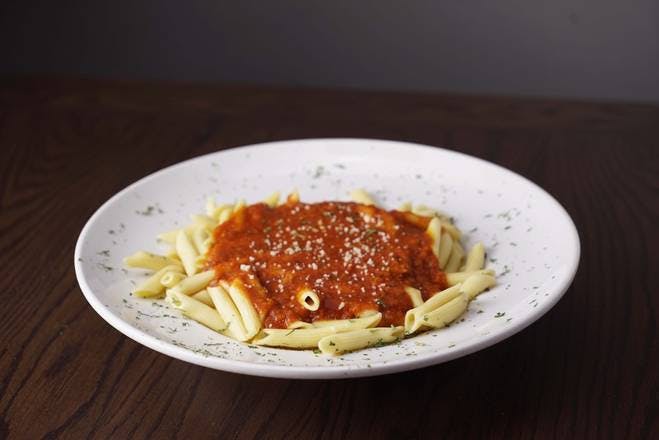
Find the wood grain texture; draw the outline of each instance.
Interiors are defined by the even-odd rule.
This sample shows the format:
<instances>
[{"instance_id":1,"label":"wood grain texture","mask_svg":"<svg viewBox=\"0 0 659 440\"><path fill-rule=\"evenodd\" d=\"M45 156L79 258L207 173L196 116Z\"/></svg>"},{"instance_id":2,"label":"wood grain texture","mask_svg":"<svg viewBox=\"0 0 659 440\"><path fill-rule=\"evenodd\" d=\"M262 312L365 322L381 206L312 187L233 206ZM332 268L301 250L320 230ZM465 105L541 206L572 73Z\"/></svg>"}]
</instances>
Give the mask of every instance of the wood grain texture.
<instances>
[{"instance_id":1,"label":"wood grain texture","mask_svg":"<svg viewBox=\"0 0 659 440\"><path fill-rule=\"evenodd\" d=\"M647 105L410 94L132 83L44 78L7 78L0 80L0 289L3 304L0 323L0 438L320 438L505 438L659 438L659 351L657 346L659 281L654 265L659 259L659 108ZM435 367L384 377L335 381L297 381L256 378L205 369L175 360L138 345L111 328L87 306L73 275L73 244L87 218L112 194L146 174L189 157L244 144L283 139L328 136L370 137L419 142L448 147L501 164L535 181L561 201L575 221L582 239L582 263L571 288L555 308L525 331L484 351Z\"/></svg>"}]
</instances>

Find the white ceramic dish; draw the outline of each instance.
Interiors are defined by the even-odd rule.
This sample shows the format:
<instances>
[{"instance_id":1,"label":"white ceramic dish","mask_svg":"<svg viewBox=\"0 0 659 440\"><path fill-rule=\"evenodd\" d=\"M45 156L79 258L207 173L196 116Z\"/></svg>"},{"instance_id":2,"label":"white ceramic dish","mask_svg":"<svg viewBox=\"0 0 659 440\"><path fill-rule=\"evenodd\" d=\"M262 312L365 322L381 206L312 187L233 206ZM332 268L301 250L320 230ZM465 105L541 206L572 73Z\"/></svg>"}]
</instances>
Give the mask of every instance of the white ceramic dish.
<instances>
[{"instance_id":1,"label":"white ceramic dish","mask_svg":"<svg viewBox=\"0 0 659 440\"><path fill-rule=\"evenodd\" d=\"M336 378L378 375L408 370L444 362L480 350L518 332L542 316L561 298L573 279L579 262L580 244L575 225L560 204L538 186L511 171L485 161L443 149L390 141L354 139L318 139L277 142L232 149L192 159L151 174L121 191L100 207L83 228L75 248L75 270L82 290L90 305L109 323L130 338L164 354L202 366L249 375L292 378ZM359 186L374 194L380 204L392 209L404 201L427 204L453 216L467 237L467 246L481 240L487 246L489 265L498 273L498 286L476 298L462 321L442 330L432 331L389 346L373 348L336 357L302 351L257 347L233 341L183 317L163 301L143 300L130 296L131 285L145 275L122 269L121 258L140 249L159 251L154 235L187 222L190 213L202 212L207 196L215 196L220 202L245 198L249 202L257 202L274 190L299 189L303 201L346 200L348 191Z\"/></svg>"}]
</instances>

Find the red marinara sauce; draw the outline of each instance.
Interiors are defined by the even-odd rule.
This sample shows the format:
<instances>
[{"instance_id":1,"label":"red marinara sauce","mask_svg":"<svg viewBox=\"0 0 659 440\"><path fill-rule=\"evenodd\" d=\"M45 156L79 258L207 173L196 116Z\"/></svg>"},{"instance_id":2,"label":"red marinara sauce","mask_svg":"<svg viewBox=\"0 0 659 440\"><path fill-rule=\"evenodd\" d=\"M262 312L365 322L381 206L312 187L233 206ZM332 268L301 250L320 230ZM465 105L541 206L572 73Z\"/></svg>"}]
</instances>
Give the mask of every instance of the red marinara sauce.
<instances>
[{"instance_id":1,"label":"red marinara sauce","mask_svg":"<svg viewBox=\"0 0 659 440\"><path fill-rule=\"evenodd\" d=\"M273 208L261 203L242 208L214 230L214 243L206 255L206 267L216 270L216 283L220 280L232 281L238 277L243 283L266 328L285 328L291 323L298 320L309 322L320 319L353 319L368 310L378 310L383 316L379 326L402 325L406 311L414 306L403 287L411 286L420 290L424 300L447 287L446 279L431 248L431 238L424 232L430 219L399 211L386 211L377 207L345 202L326 202L310 204L291 201ZM309 311L298 302L295 294L305 288L313 290L321 298L318 311Z\"/></svg>"}]
</instances>

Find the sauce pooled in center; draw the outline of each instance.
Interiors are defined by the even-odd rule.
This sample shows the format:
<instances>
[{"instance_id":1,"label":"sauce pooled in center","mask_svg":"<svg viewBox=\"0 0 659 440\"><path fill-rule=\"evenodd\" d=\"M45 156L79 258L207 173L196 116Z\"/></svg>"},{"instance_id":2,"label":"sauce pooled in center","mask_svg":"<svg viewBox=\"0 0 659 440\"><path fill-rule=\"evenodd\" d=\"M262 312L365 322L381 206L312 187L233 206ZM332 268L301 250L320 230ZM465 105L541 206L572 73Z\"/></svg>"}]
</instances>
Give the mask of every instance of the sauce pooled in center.
<instances>
[{"instance_id":1,"label":"sauce pooled in center","mask_svg":"<svg viewBox=\"0 0 659 440\"><path fill-rule=\"evenodd\" d=\"M348 319L370 310L380 311L383 316L379 326L402 325L406 311L414 306L403 287L410 286L420 290L424 300L447 287L446 279L431 248L431 240L425 230L430 219L406 212L388 211L372 206L348 202L326 202L310 204L290 201L273 209L262 202L242 208L214 230L214 243L206 256L206 267L215 269L217 280L232 281L237 278L243 281L249 295L266 328L285 328L294 321L310 322L320 319ZM306 310L296 299L296 293L305 288L313 290L320 297L320 308L315 311Z\"/></svg>"}]
</instances>

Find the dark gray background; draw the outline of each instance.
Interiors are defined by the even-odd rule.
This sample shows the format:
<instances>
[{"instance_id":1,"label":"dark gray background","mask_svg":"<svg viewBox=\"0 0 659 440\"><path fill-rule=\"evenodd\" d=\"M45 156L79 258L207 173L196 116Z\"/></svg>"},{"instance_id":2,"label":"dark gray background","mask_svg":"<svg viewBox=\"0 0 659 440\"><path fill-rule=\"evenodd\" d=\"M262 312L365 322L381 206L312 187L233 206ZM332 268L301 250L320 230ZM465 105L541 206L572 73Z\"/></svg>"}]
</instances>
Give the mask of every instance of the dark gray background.
<instances>
[{"instance_id":1,"label":"dark gray background","mask_svg":"<svg viewBox=\"0 0 659 440\"><path fill-rule=\"evenodd\" d=\"M659 0L545 1L530 0L402 1L253 1L233 2L196 0L192 1L38 2L33 0L0 5L0 74L33 73L54 73L129 79L156 79L211 82L234 81L290 85L522 95L659 102Z\"/></svg>"}]
</instances>

